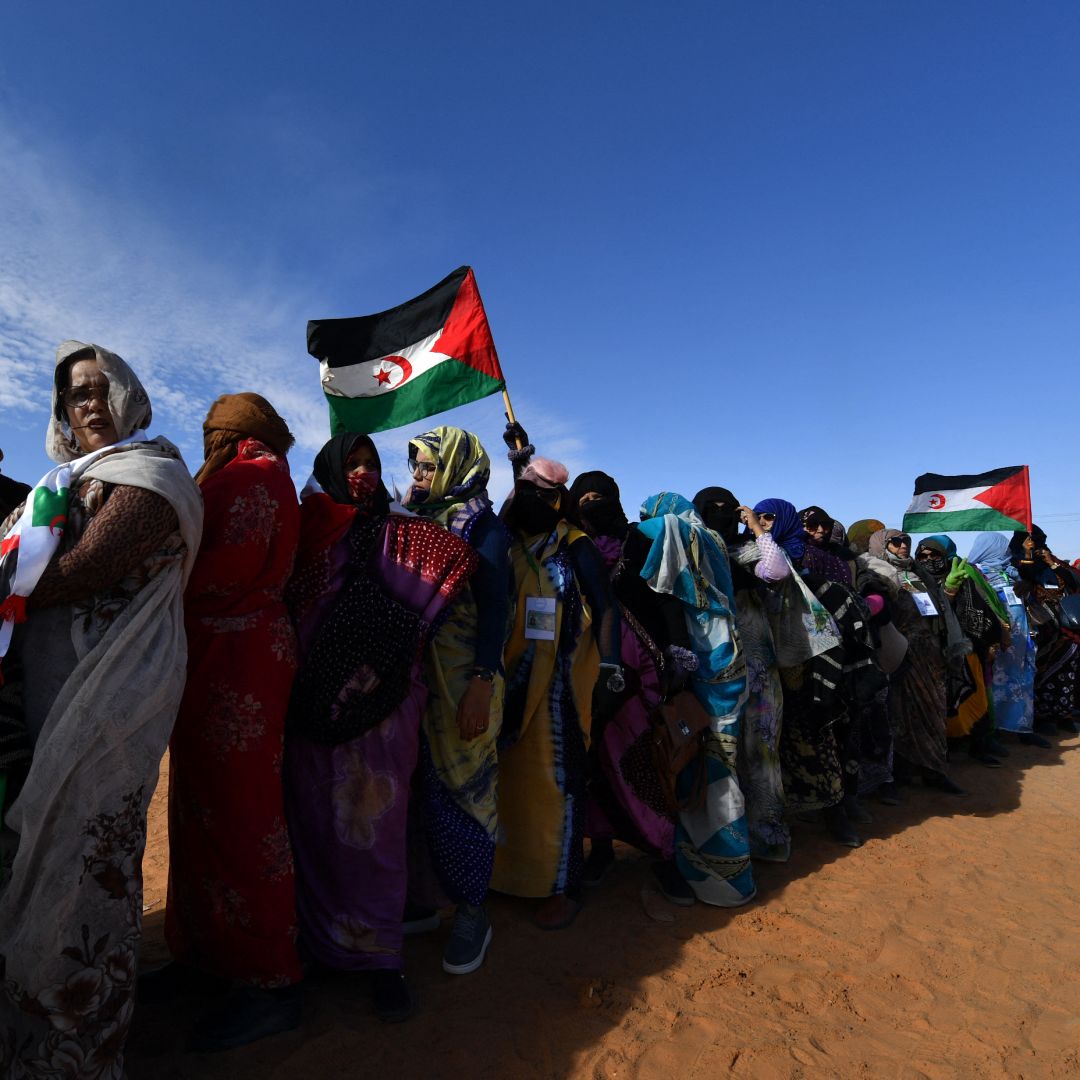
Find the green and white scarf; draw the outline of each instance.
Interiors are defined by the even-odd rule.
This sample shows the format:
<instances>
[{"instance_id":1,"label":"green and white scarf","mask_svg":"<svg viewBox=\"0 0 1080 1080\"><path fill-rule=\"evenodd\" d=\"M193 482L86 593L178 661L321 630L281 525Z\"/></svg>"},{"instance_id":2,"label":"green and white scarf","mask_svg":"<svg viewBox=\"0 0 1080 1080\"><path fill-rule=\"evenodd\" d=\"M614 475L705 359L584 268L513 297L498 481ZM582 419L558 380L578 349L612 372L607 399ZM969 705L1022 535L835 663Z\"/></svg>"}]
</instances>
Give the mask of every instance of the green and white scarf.
<instances>
[{"instance_id":1,"label":"green and white scarf","mask_svg":"<svg viewBox=\"0 0 1080 1080\"><path fill-rule=\"evenodd\" d=\"M91 465L101 457L133 443L147 441L146 431L141 429L114 444L57 465L41 479L28 496L22 512L0 544L0 658L7 654L15 624L25 621L27 601L55 554L66 527L71 491Z\"/></svg>"}]
</instances>

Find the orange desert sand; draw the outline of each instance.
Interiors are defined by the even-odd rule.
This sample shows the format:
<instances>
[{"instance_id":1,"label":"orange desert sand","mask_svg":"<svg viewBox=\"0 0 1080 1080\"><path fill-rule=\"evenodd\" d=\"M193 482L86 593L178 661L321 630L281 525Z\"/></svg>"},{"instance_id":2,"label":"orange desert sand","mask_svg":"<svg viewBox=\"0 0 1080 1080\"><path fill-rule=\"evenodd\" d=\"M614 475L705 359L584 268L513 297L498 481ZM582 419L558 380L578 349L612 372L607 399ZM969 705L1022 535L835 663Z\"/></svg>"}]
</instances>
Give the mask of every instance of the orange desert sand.
<instances>
[{"instance_id":1,"label":"orange desert sand","mask_svg":"<svg viewBox=\"0 0 1080 1080\"><path fill-rule=\"evenodd\" d=\"M857 852L834 845L815 825L794 825L794 856L787 865L757 865L759 898L740 910L674 907L648 888L647 862L627 847L571 929L548 933L532 928L529 903L493 897L494 942L485 966L473 976L445 976L439 962L446 930L407 941L407 969L420 994L421 1012L407 1024L385 1025L372 1018L363 985L343 977L310 982L301 1029L226 1054L185 1054L185 1033L200 1003L138 1008L127 1063L133 1080L336 1080L340 1078L773 1078L993 1078L1080 1077L1080 860L1080 740L1071 736L1049 751L1016 745L1003 770L987 770L958 755L952 774L971 794L967 799L909 787L899 808L867 803L876 821L861 828L867 843ZM162 936L168 848L162 783L152 805L146 871L144 966L156 966L167 958Z\"/></svg>"}]
</instances>

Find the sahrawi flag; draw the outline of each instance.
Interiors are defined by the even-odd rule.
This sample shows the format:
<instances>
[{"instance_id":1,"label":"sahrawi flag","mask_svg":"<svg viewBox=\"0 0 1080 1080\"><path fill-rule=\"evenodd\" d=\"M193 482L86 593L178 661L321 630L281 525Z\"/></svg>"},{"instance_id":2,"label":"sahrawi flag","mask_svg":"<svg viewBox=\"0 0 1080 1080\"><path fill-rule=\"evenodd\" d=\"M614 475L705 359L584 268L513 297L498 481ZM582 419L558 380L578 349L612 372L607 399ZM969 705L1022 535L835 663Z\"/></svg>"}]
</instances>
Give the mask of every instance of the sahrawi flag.
<instances>
[{"instance_id":1,"label":"sahrawi flag","mask_svg":"<svg viewBox=\"0 0 1080 1080\"><path fill-rule=\"evenodd\" d=\"M916 479L913 499L903 517L904 532L929 533L956 531L1030 531L1031 516L1029 472L1027 465L1001 468L978 474L949 476L931 473L923 474Z\"/></svg>"},{"instance_id":2,"label":"sahrawi flag","mask_svg":"<svg viewBox=\"0 0 1080 1080\"><path fill-rule=\"evenodd\" d=\"M330 407L332 433L347 431L370 433L398 427L503 390L505 383L486 316L471 267L461 267L425 293L390 310L367 316L309 321L307 334L309 354L320 360L322 386Z\"/></svg>"}]
</instances>

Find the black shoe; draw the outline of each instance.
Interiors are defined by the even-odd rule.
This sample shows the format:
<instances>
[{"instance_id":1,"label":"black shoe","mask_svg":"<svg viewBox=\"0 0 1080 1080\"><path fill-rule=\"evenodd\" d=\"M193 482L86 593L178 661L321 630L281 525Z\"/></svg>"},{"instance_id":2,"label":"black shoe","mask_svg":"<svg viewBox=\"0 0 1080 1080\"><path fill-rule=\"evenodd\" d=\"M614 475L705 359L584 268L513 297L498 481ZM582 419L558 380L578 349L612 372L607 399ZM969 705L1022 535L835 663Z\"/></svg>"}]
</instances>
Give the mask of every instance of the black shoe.
<instances>
[{"instance_id":1,"label":"black shoe","mask_svg":"<svg viewBox=\"0 0 1080 1080\"><path fill-rule=\"evenodd\" d=\"M1041 720L1037 719L1034 724L1034 731L1042 735L1055 735L1059 732L1056 722L1052 720Z\"/></svg>"},{"instance_id":2,"label":"black shoe","mask_svg":"<svg viewBox=\"0 0 1080 1080\"><path fill-rule=\"evenodd\" d=\"M873 817L862 807L856 795L848 795L844 797L842 805L846 816L850 823L861 824L868 824L873 822Z\"/></svg>"},{"instance_id":3,"label":"black shoe","mask_svg":"<svg viewBox=\"0 0 1080 1080\"><path fill-rule=\"evenodd\" d=\"M433 908L406 903L403 915L402 932L404 936L410 936L430 932L438 929L441 924L441 917L438 911Z\"/></svg>"},{"instance_id":4,"label":"black shoe","mask_svg":"<svg viewBox=\"0 0 1080 1080\"><path fill-rule=\"evenodd\" d=\"M863 842L852 826L841 803L824 809L822 815L831 836L838 842L848 847L855 848L861 847Z\"/></svg>"},{"instance_id":5,"label":"black shoe","mask_svg":"<svg viewBox=\"0 0 1080 1080\"><path fill-rule=\"evenodd\" d=\"M614 863L615 857L612 842L608 840L594 840L591 845L590 852L584 863L581 880L582 886L591 887L598 885Z\"/></svg>"},{"instance_id":6,"label":"black shoe","mask_svg":"<svg viewBox=\"0 0 1080 1080\"><path fill-rule=\"evenodd\" d=\"M1034 732L1022 732L1017 735L1017 739L1021 744L1046 749L1052 748L1052 743L1041 735Z\"/></svg>"},{"instance_id":7,"label":"black shoe","mask_svg":"<svg viewBox=\"0 0 1080 1080\"><path fill-rule=\"evenodd\" d=\"M249 1044L279 1033L292 1030L299 1026L302 1010L302 990L299 984L270 990L251 986L242 986L233 991L220 1006L200 1019L195 1026L189 1045L190 1052L218 1052Z\"/></svg>"},{"instance_id":8,"label":"black shoe","mask_svg":"<svg viewBox=\"0 0 1080 1080\"><path fill-rule=\"evenodd\" d=\"M149 1005L165 1004L185 996L199 996L210 997L226 993L230 984L225 980L202 972L173 960L160 968L139 974L136 985L136 998L139 1003Z\"/></svg>"},{"instance_id":9,"label":"black shoe","mask_svg":"<svg viewBox=\"0 0 1080 1080\"><path fill-rule=\"evenodd\" d=\"M662 895L671 903L681 906L692 906L696 900L696 896L692 889L679 872L673 860L665 860L652 863L652 872L658 884Z\"/></svg>"},{"instance_id":10,"label":"black shoe","mask_svg":"<svg viewBox=\"0 0 1080 1080\"><path fill-rule=\"evenodd\" d=\"M949 794L965 797L968 793L944 774L928 769L924 771L923 780L924 785Z\"/></svg>"},{"instance_id":11,"label":"black shoe","mask_svg":"<svg viewBox=\"0 0 1080 1080\"><path fill-rule=\"evenodd\" d=\"M991 754L999 758L1008 758L1010 755L1010 749L995 737L989 737L985 743L985 749Z\"/></svg>"},{"instance_id":12,"label":"black shoe","mask_svg":"<svg viewBox=\"0 0 1080 1080\"><path fill-rule=\"evenodd\" d=\"M972 753L973 759L985 767L992 768L999 768L1003 767L1003 763L984 749L980 751Z\"/></svg>"},{"instance_id":13,"label":"black shoe","mask_svg":"<svg viewBox=\"0 0 1080 1080\"><path fill-rule=\"evenodd\" d=\"M375 1015L384 1022L389 1023L403 1022L415 1015L418 1007L418 998L401 970L378 970L371 972L371 995Z\"/></svg>"},{"instance_id":14,"label":"black shoe","mask_svg":"<svg viewBox=\"0 0 1080 1080\"><path fill-rule=\"evenodd\" d=\"M901 805L902 799L898 786L895 782L887 782L878 786L876 793L876 797L881 804L892 806Z\"/></svg>"}]
</instances>

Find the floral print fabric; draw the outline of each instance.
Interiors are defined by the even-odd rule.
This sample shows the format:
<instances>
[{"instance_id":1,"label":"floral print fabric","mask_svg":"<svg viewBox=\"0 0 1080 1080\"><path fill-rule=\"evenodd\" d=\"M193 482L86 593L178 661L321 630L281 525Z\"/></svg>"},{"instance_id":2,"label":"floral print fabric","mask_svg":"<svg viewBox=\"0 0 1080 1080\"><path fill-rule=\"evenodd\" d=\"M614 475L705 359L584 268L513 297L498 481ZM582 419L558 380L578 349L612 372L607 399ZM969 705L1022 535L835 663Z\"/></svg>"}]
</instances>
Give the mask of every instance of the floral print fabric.
<instances>
[{"instance_id":1,"label":"floral print fabric","mask_svg":"<svg viewBox=\"0 0 1080 1080\"><path fill-rule=\"evenodd\" d=\"M295 637L281 593L293 567L299 534L299 509L286 461L254 438L240 442L235 459L204 481L206 524L202 546L186 596L189 666L188 681L171 744L170 793L170 878L165 937L178 961L226 978L269 987L292 984L302 977L295 947L296 927L293 866L286 823L282 777L285 715L296 667Z\"/></svg>"}]
</instances>

